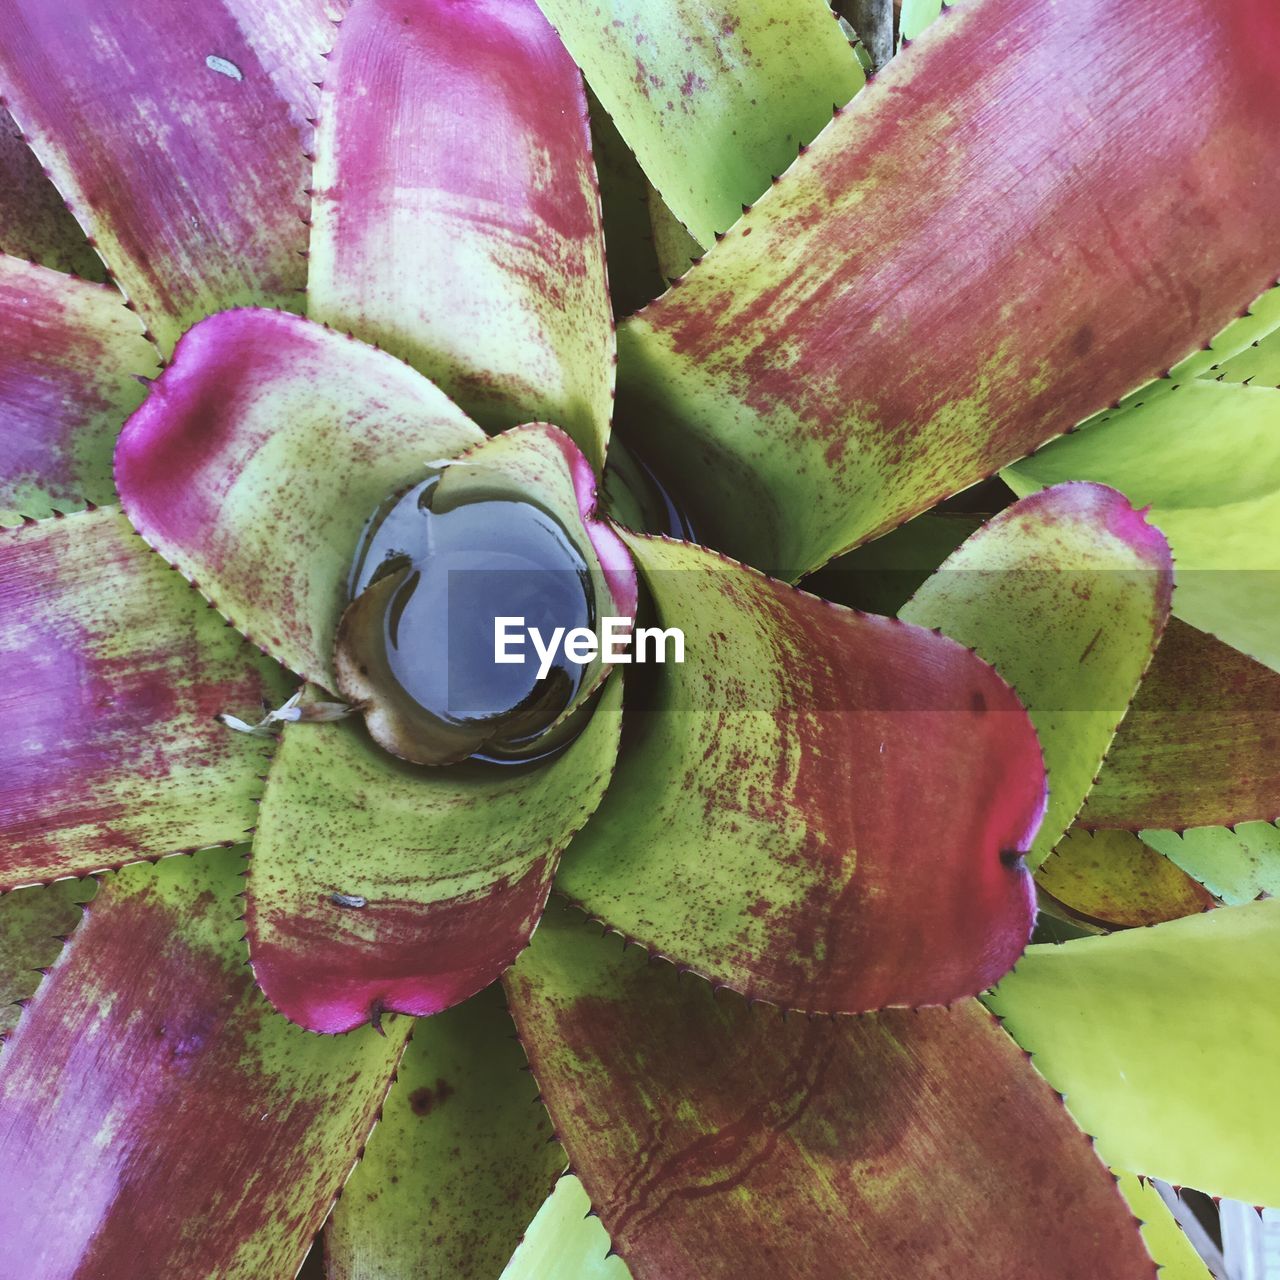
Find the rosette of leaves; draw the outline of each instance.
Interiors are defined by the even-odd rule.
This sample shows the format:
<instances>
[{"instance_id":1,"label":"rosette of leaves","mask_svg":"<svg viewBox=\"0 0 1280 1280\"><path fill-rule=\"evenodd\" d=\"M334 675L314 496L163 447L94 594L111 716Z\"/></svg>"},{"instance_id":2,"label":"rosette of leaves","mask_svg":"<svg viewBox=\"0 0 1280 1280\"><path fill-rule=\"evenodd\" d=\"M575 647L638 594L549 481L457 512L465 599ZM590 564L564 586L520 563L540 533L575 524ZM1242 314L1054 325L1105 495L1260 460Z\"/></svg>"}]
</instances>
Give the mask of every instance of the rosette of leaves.
<instances>
[{"instance_id":1,"label":"rosette of leaves","mask_svg":"<svg viewBox=\"0 0 1280 1280\"><path fill-rule=\"evenodd\" d=\"M0 1066L1 1273L31 1280L78 1277L291 1277L326 1221L322 1266L331 1277L1096 1276L1205 1275L1145 1178L1280 1204L1273 1161L1277 842L1274 391L1260 385L1280 320L1280 16L1266 0L968 0L925 28L929 5L905 6L910 45L871 83L825 3L730 0L243 0L5 0L0 9L4 189L0 201L0 737L0 983L12 1004ZM651 614L686 633L687 662L644 674L595 666L537 687L481 691L484 713L445 714L434 613L450 568L571 568L583 616ZM1037 895L1068 942L1030 947Z\"/></svg>"}]
</instances>

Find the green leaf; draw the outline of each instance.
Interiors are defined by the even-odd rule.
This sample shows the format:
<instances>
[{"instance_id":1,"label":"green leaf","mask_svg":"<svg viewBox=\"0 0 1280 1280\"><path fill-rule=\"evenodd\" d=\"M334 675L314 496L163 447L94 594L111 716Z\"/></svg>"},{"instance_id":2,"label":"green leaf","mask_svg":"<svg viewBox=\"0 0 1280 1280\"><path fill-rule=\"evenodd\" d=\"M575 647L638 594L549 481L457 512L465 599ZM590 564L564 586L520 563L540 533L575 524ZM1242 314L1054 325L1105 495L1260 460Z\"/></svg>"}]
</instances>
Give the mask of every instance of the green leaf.
<instances>
[{"instance_id":1,"label":"green leaf","mask_svg":"<svg viewBox=\"0 0 1280 1280\"><path fill-rule=\"evenodd\" d=\"M655 188L649 185L646 201L654 248L663 280L673 281L684 276L702 255L703 249L671 211Z\"/></svg>"},{"instance_id":2,"label":"green leaf","mask_svg":"<svg viewBox=\"0 0 1280 1280\"><path fill-rule=\"evenodd\" d=\"M1136 1229L1108 1174L1051 1092L978 1004L846 1019L788 1017L722 992L578 923L561 907L549 912L531 947L504 980L514 1016L556 1131L616 1247L638 1275L674 1280L811 1280L812 1276L884 1276L886 1259L910 1258L908 1274L926 1280L970 1274L975 1257L993 1277L1132 1279L1152 1273Z\"/></svg>"},{"instance_id":3,"label":"green leaf","mask_svg":"<svg viewBox=\"0 0 1280 1280\"><path fill-rule=\"evenodd\" d=\"M319 119L307 314L404 358L433 380L486 429L497 431L532 420L550 421L568 432L598 468L603 466L612 410L614 339L606 279L600 213L581 76L533 0L469 0L461 4L404 0L364 0L351 8L327 71Z\"/></svg>"},{"instance_id":4,"label":"green leaf","mask_svg":"<svg viewBox=\"0 0 1280 1280\"><path fill-rule=\"evenodd\" d=\"M1027 943L1032 923L1031 884L1015 852L1029 847L1043 809L1044 781L1039 747L1021 705L987 665L959 645L922 628L841 609L686 542L624 535L651 593L661 626L683 629L686 660L659 668L630 706L618 771L597 814L569 849L556 885L591 914L657 952L746 994L789 1007L828 1012L945 1002L982 990L1006 970Z\"/></svg>"},{"instance_id":5,"label":"green leaf","mask_svg":"<svg viewBox=\"0 0 1280 1280\"><path fill-rule=\"evenodd\" d=\"M1213 1280L1210 1272L1156 1189L1147 1181L1137 1175L1116 1170L1120 1188L1135 1216L1142 1223L1141 1232L1148 1251L1157 1264L1161 1280Z\"/></svg>"},{"instance_id":6,"label":"green leaf","mask_svg":"<svg viewBox=\"0 0 1280 1280\"><path fill-rule=\"evenodd\" d=\"M494 1280L565 1164L513 1031L499 988L493 988L445 1014L418 1022L379 1122L325 1229L325 1254L331 1280Z\"/></svg>"},{"instance_id":7,"label":"green leaf","mask_svg":"<svg viewBox=\"0 0 1280 1280\"><path fill-rule=\"evenodd\" d=\"M1029 858L1033 867L1043 861L1077 813L1145 671L1168 617L1173 569L1166 540L1116 492L1094 485L1063 485L1025 500L998 514L948 558L899 614L906 621L939 628L989 661L1023 699L1039 735L1050 780L1049 808Z\"/></svg>"},{"instance_id":8,"label":"green leaf","mask_svg":"<svg viewBox=\"0 0 1280 1280\"><path fill-rule=\"evenodd\" d=\"M984 0L955 7L933 36L886 67L686 278L619 329L619 427L667 476L707 543L790 580L992 474L1142 384L1205 341L1276 277L1270 246L1280 237L1280 134L1266 123L1280 115L1280 82L1273 53L1280 16L1269 1L1151 0L1091 7L1086 40L1075 8L1048 0Z\"/></svg>"},{"instance_id":9,"label":"green leaf","mask_svg":"<svg viewBox=\"0 0 1280 1280\"><path fill-rule=\"evenodd\" d=\"M22 1243L24 1280L56 1280L70 1276L216 1276L220 1280L249 1280L294 1275L368 1136L409 1030L407 1023L390 1023L385 1039L367 1028L344 1038L316 1037L290 1025L268 1008L246 965L239 910L243 858L222 850L129 868L107 879L4 1049L0 1086L0 1163L12 1193L0 1198L0 1228L6 1241Z\"/></svg>"},{"instance_id":10,"label":"green leaf","mask_svg":"<svg viewBox=\"0 0 1280 1280\"><path fill-rule=\"evenodd\" d=\"M1217 380L1232 383L1248 383L1257 387L1270 388L1280 387L1280 335L1274 331L1255 340L1237 355L1222 363L1221 367L1205 377L1216 376Z\"/></svg>"},{"instance_id":11,"label":"green leaf","mask_svg":"<svg viewBox=\"0 0 1280 1280\"><path fill-rule=\"evenodd\" d=\"M1142 839L1207 887L1214 895L1230 905L1237 905L1254 900L1261 894L1280 896L1280 832L1274 824L1265 822L1240 823L1235 829L1216 827L1187 829L1182 831L1144 830L1140 833Z\"/></svg>"},{"instance_id":12,"label":"green leaf","mask_svg":"<svg viewBox=\"0 0 1280 1280\"><path fill-rule=\"evenodd\" d=\"M184 335L172 362L121 435L116 454L116 479L125 509L136 529L240 630L295 672L333 692L332 658L335 632L347 599L348 576L361 532L379 505L392 493L424 478L428 461L449 458L485 437L439 389L391 355L286 313L244 309L211 317Z\"/></svg>"},{"instance_id":13,"label":"green leaf","mask_svg":"<svg viewBox=\"0 0 1280 1280\"><path fill-rule=\"evenodd\" d=\"M1215 906L1213 897L1191 877L1131 832L1108 830L1093 832L1076 828L1067 833L1037 871L1037 884L1074 912L1109 925L1125 927L1147 926L1193 914Z\"/></svg>"},{"instance_id":14,"label":"green leaf","mask_svg":"<svg viewBox=\"0 0 1280 1280\"><path fill-rule=\"evenodd\" d=\"M287 674L249 646L135 535L119 511L104 508L20 528L0 535L0 862L0 887L9 888L221 843L240 843L255 819L254 803L269 756L269 743L232 732L214 719L221 712L242 715L284 702L291 687Z\"/></svg>"},{"instance_id":15,"label":"green leaf","mask_svg":"<svg viewBox=\"0 0 1280 1280\"><path fill-rule=\"evenodd\" d=\"M20 524L24 517L38 519L116 500L110 465L115 441L124 420L140 403L144 394L138 378L157 374L157 352L143 337L141 324L115 288L84 281L10 257L0 257L0 470L0 526Z\"/></svg>"},{"instance_id":16,"label":"green leaf","mask_svg":"<svg viewBox=\"0 0 1280 1280\"><path fill-rule=\"evenodd\" d=\"M9 112L0 106L0 252L100 283L106 280L105 268L48 177Z\"/></svg>"},{"instance_id":17,"label":"green leaf","mask_svg":"<svg viewBox=\"0 0 1280 1280\"><path fill-rule=\"evenodd\" d=\"M1094 828L1113 827L1129 829L1225 825L1280 818L1280 675L1218 640L1174 619L1160 642L1152 664L1118 732L1080 816L1081 825Z\"/></svg>"},{"instance_id":18,"label":"green leaf","mask_svg":"<svg viewBox=\"0 0 1280 1280\"><path fill-rule=\"evenodd\" d=\"M942 14L943 0L902 0L899 22L900 38L905 41L915 40L931 24Z\"/></svg>"},{"instance_id":19,"label":"green leaf","mask_svg":"<svg viewBox=\"0 0 1280 1280\"><path fill-rule=\"evenodd\" d=\"M1280 1140L1280 1100L1273 1085L1275 1063L1280 1052L1280 1006L1274 998L1276 973L1280 970L1280 900L1267 900L1140 929L1031 949L986 1001L1018 1043L1033 1055L1035 1066L1064 1097L1078 1124L1095 1137L1099 1154L1111 1165L1252 1204L1280 1204L1280 1169L1273 1157Z\"/></svg>"},{"instance_id":20,"label":"green leaf","mask_svg":"<svg viewBox=\"0 0 1280 1280\"><path fill-rule=\"evenodd\" d=\"M493 982L526 944L540 917L562 849L598 804L613 769L620 724L621 680L608 681L586 729L559 757L531 768L456 765L437 769L408 765L373 745L364 730L352 722L288 726L272 763L251 857L247 909L251 956L258 982L278 1009L313 1030L333 1033L376 1019L383 1009L425 1016L459 1003Z\"/></svg>"},{"instance_id":21,"label":"green leaf","mask_svg":"<svg viewBox=\"0 0 1280 1280\"><path fill-rule=\"evenodd\" d=\"M621 1258L611 1253L610 1241L578 1178L570 1173L562 1177L529 1226L524 1238L499 1280L630 1280L631 1273Z\"/></svg>"},{"instance_id":22,"label":"green leaf","mask_svg":"<svg viewBox=\"0 0 1280 1280\"><path fill-rule=\"evenodd\" d=\"M176 9L166 0L74 0L55 9L40 0L13 0L0 13L0 96L22 126L35 152L126 294L135 303L167 355L185 328L210 312L247 304L300 309L306 277L308 156L319 81L336 31L327 0L210 0Z\"/></svg>"},{"instance_id":23,"label":"green leaf","mask_svg":"<svg viewBox=\"0 0 1280 1280\"><path fill-rule=\"evenodd\" d=\"M0 895L0 1042L7 1038L17 1024L21 1010L18 1002L27 1000L36 990L42 971L48 968L60 954L64 940L80 921L83 903L91 897L97 885L91 881L64 880L54 884L18 890Z\"/></svg>"},{"instance_id":24,"label":"green leaf","mask_svg":"<svg viewBox=\"0 0 1280 1280\"><path fill-rule=\"evenodd\" d=\"M1172 392L1123 411L1057 442L1008 470L1004 477L1020 494L1067 479L1094 480L1123 490L1136 505L1151 505L1150 517L1169 537L1176 561L1178 589L1173 608L1179 618L1280 671L1280 593L1275 588L1280 556L1280 390L1191 381Z\"/></svg>"},{"instance_id":25,"label":"green leaf","mask_svg":"<svg viewBox=\"0 0 1280 1280\"><path fill-rule=\"evenodd\" d=\"M704 247L739 219L742 205L753 202L794 160L799 146L812 140L829 121L832 107L844 105L862 86L864 75L829 6L821 0L613 0L604 8L588 0L538 0L669 209Z\"/></svg>"}]
</instances>

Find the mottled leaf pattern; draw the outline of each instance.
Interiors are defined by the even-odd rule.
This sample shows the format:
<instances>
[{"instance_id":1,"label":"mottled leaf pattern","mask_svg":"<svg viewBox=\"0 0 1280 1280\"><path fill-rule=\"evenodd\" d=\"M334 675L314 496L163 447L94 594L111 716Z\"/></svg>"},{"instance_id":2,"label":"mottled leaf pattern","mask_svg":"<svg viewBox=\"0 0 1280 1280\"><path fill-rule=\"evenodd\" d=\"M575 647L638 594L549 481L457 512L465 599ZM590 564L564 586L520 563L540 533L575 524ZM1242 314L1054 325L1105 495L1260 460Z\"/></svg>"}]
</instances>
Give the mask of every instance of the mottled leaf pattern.
<instances>
[{"instance_id":1,"label":"mottled leaf pattern","mask_svg":"<svg viewBox=\"0 0 1280 1280\"><path fill-rule=\"evenodd\" d=\"M157 351L143 338L141 324L114 288L73 278L43 266L0 255L0 527L82 508L86 502L105 504L115 501L111 470L112 449L123 422L144 398L139 378L157 373Z\"/></svg>"},{"instance_id":2,"label":"mottled leaf pattern","mask_svg":"<svg viewBox=\"0 0 1280 1280\"><path fill-rule=\"evenodd\" d=\"M495 988L444 1014L418 1022L378 1125L325 1230L327 1280L495 1280L565 1164L517 1041L499 989Z\"/></svg>"},{"instance_id":3,"label":"mottled leaf pattern","mask_svg":"<svg viewBox=\"0 0 1280 1280\"><path fill-rule=\"evenodd\" d=\"M1280 134L1268 124L1280 114L1280 14L1268 0L1223 5L1214 0L1088 0L1067 7L1052 0L972 0L947 15L945 31L892 62L683 282L619 330L619 420L664 461L711 544L780 576L795 577L983 478L1156 375L1211 336L1276 277L1268 248L1280 237Z\"/></svg>"},{"instance_id":4,"label":"mottled leaf pattern","mask_svg":"<svg viewBox=\"0 0 1280 1280\"><path fill-rule=\"evenodd\" d=\"M390 1023L384 1039L368 1028L340 1039L309 1036L274 1013L255 987L245 961L238 893L243 860L232 851L219 851L128 868L106 880L4 1049L0 1086L0 1160L9 1193L0 1198L0 1230L10 1249L19 1241L25 1280L64 1280L70 1276L164 1276L251 1280L294 1275L369 1132L409 1029L406 1022Z\"/></svg>"},{"instance_id":5,"label":"mottled leaf pattern","mask_svg":"<svg viewBox=\"0 0 1280 1280\"><path fill-rule=\"evenodd\" d=\"M256 977L271 1001L293 1020L317 1031L337 1032L377 1018L383 1009L426 1016L456 1004L494 981L527 942L542 912L561 850L597 806L613 767L619 732L621 680L608 681L588 727L560 757L530 770L459 765L435 769L406 764L375 746L356 721L288 726L273 760L253 847L248 887L250 951Z\"/></svg>"},{"instance_id":6,"label":"mottled leaf pattern","mask_svg":"<svg viewBox=\"0 0 1280 1280\"><path fill-rule=\"evenodd\" d=\"M268 743L230 732L213 718L223 711L259 713L264 701L277 706L291 689L288 675L253 650L135 535L118 511L100 508L0 534L0 759L0 888L43 881L209 845L242 841L255 816L254 803L268 759Z\"/></svg>"},{"instance_id":7,"label":"mottled leaf pattern","mask_svg":"<svg viewBox=\"0 0 1280 1280\"><path fill-rule=\"evenodd\" d=\"M116 454L116 477L125 510L142 536L185 575L233 624L291 669L331 691L334 634L347 599L348 574L362 528L385 497L425 477L427 462L452 457L484 436L432 383L390 355L292 315L262 310L243 310L210 317L184 336L173 361L121 435Z\"/></svg>"},{"instance_id":8,"label":"mottled leaf pattern","mask_svg":"<svg viewBox=\"0 0 1280 1280\"><path fill-rule=\"evenodd\" d=\"M955 642L903 623L842 610L687 543L626 535L664 627L678 625L685 633L685 662L652 668L653 682L630 706L618 772L596 816L570 848L557 884L587 911L650 948L749 995L791 1007L831 1012L951 1001L994 982L1024 948L1032 923L1031 884L1017 852L1028 848L1043 811L1044 783L1039 746L1017 699L986 665Z\"/></svg>"},{"instance_id":9,"label":"mottled leaf pattern","mask_svg":"<svg viewBox=\"0 0 1280 1280\"><path fill-rule=\"evenodd\" d=\"M1012 506L994 518L949 557L899 613L904 620L940 629L990 661L1021 697L1038 731L1051 781L1049 809L1029 859L1033 866L1043 860L1075 817L1147 667L1168 619L1174 569L1167 540L1116 492L1097 485L1061 485Z\"/></svg>"},{"instance_id":10,"label":"mottled leaf pattern","mask_svg":"<svg viewBox=\"0 0 1280 1280\"><path fill-rule=\"evenodd\" d=\"M315 88L335 30L330 16L340 10L322 0L268 0L248 6L233 0L195 0L176 9L166 0L58 0L12 0L0 14L0 93L86 232L167 352L186 327L213 310L255 304L301 308L306 277L309 117L315 114Z\"/></svg>"},{"instance_id":11,"label":"mottled leaf pattern","mask_svg":"<svg viewBox=\"0 0 1280 1280\"><path fill-rule=\"evenodd\" d=\"M668 207L704 247L739 219L742 204L752 202L794 161L799 145L808 142L828 123L832 107L842 106L861 88L863 73L825 0L611 0L605 5L586 0L538 0Z\"/></svg>"},{"instance_id":12,"label":"mottled leaf pattern","mask_svg":"<svg viewBox=\"0 0 1280 1280\"><path fill-rule=\"evenodd\" d=\"M54 963L61 951L64 937L72 931L81 918L81 904L92 895L95 883L67 880L54 884L17 890L0 895L0 1042L7 1038L20 1018L21 1002L32 996L39 982L42 971Z\"/></svg>"},{"instance_id":13,"label":"mottled leaf pattern","mask_svg":"<svg viewBox=\"0 0 1280 1280\"><path fill-rule=\"evenodd\" d=\"M817 1276L885 1274L886 1259L902 1259L904 1272L920 1278L965 1275L977 1257L992 1276L1105 1277L1128 1280L1155 1275L1131 1218L1110 1177L1049 1090L978 1004L837 1020L784 1017L675 971L555 910L505 982L523 1042L558 1135L620 1253L640 1280L811 1280Z\"/></svg>"},{"instance_id":14,"label":"mottled leaf pattern","mask_svg":"<svg viewBox=\"0 0 1280 1280\"><path fill-rule=\"evenodd\" d=\"M611 412L614 346L597 194L581 76L533 0L363 0L348 17L329 72L319 129L307 313L400 355L434 380L486 428L496 430L539 418L565 428L598 468L603 465Z\"/></svg>"}]
</instances>

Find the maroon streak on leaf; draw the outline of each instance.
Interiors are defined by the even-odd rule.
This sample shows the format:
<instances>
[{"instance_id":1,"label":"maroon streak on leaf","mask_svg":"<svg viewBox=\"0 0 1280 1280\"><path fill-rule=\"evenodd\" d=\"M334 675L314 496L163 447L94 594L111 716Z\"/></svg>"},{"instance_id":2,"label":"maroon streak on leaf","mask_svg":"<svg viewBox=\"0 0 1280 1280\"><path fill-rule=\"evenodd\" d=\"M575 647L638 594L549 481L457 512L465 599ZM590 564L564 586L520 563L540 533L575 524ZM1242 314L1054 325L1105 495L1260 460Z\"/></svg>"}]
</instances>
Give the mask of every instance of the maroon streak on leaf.
<instances>
[{"instance_id":1,"label":"maroon streak on leaf","mask_svg":"<svg viewBox=\"0 0 1280 1280\"><path fill-rule=\"evenodd\" d=\"M292 315L251 309L212 316L184 335L171 365L125 428L116 449L116 481L128 516L146 540L189 579L240 629L291 669L333 692L332 652L336 628L347 599L347 575L364 524L388 495L426 477L426 463L452 456L485 437L436 387L394 357Z\"/></svg>"},{"instance_id":2,"label":"maroon streak on leaf","mask_svg":"<svg viewBox=\"0 0 1280 1280\"><path fill-rule=\"evenodd\" d=\"M602 465L611 412L613 341L599 208L581 75L533 0L362 0L346 20L328 73L319 126L308 313L411 361L491 431L539 418L565 428L598 468Z\"/></svg>"},{"instance_id":3,"label":"maroon streak on leaf","mask_svg":"<svg viewBox=\"0 0 1280 1280\"><path fill-rule=\"evenodd\" d=\"M1233 826L1240 822L1280 819L1280 675L1227 644L1173 618L1131 708L1122 723L1078 821L1084 827L1129 829Z\"/></svg>"},{"instance_id":4,"label":"maroon streak on leaf","mask_svg":"<svg viewBox=\"0 0 1280 1280\"><path fill-rule=\"evenodd\" d=\"M118 510L101 509L0 533L0 876L0 888L85 873L115 864L241 839L252 822L268 755L264 741L232 733L214 720L218 712L251 712L289 696L287 675L252 650L134 534Z\"/></svg>"},{"instance_id":5,"label":"maroon streak on leaf","mask_svg":"<svg viewBox=\"0 0 1280 1280\"><path fill-rule=\"evenodd\" d=\"M966 0L884 70L683 282L619 331L619 409L676 474L709 542L776 573L797 574L925 509L1104 407L1204 343L1275 280L1280 224L1280 11L1271 0L1080 0Z\"/></svg>"},{"instance_id":6,"label":"maroon streak on leaf","mask_svg":"<svg viewBox=\"0 0 1280 1280\"><path fill-rule=\"evenodd\" d=\"M73 273L87 279L102 282L106 277L103 265L65 205L57 190L43 172L40 162L30 150L16 123L4 108L0 106L0 252L33 261L54 269Z\"/></svg>"},{"instance_id":7,"label":"maroon streak on leaf","mask_svg":"<svg viewBox=\"0 0 1280 1280\"><path fill-rule=\"evenodd\" d=\"M0 1093L0 1234L6 1242L5 1280L132 1280L159 1276L250 1280L293 1275L368 1136L409 1029L403 1022L388 1022L384 1039L368 1028L343 1039L311 1037L277 1016L254 986L244 958L238 892L242 859L228 850L130 868L106 880L4 1049Z\"/></svg>"},{"instance_id":8,"label":"maroon streak on leaf","mask_svg":"<svg viewBox=\"0 0 1280 1280\"><path fill-rule=\"evenodd\" d=\"M289 725L274 758L254 840L247 895L250 955L259 984L275 1006L293 1021L319 1032L344 1032L389 1010L420 1016L434 1014L466 999L497 979L527 942L541 915L561 851L598 805L613 768L619 734L621 679L608 681L586 729L559 757L528 770L460 765L432 769L408 765L374 745L358 722Z\"/></svg>"},{"instance_id":9,"label":"maroon streak on leaf","mask_svg":"<svg viewBox=\"0 0 1280 1280\"><path fill-rule=\"evenodd\" d=\"M196 0L176 6L168 0L57 0L11 0L0 11L0 93L80 222L167 352L183 329L208 311L252 302L298 308L305 283L310 131L304 119L315 114L315 89L334 30L323 0L264 0L248 5L229 0Z\"/></svg>"},{"instance_id":10,"label":"maroon streak on leaf","mask_svg":"<svg viewBox=\"0 0 1280 1280\"><path fill-rule=\"evenodd\" d=\"M141 402L144 390L136 378L157 373L156 351L142 336L142 325L113 287L84 281L10 257L0 257L0 526L79 508L87 501L102 504L114 501L111 467L112 450L123 421Z\"/></svg>"},{"instance_id":11,"label":"maroon streak on leaf","mask_svg":"<svg viewBox=\"0 0 1280 1280\"><path fill-rule=\"evenodd\" d=\"M557 885L588 912L660 953L753 997L813 1011L856 1012L892 1005L943 1003L984 990L1010 967L1026 946L1033 919L1033 887L1018 852L1028 849L1044 812L1045 780L1039 744L1017 697L990 667L959 644L926 629L828 604L691 544L630 534L623 535L653 596L662 626L684 629L685 663L656 668L648 695L629 707L617 773L597 814L567 852Z\"/></svg>"},{"instance_id":12,"label":"maroon streak on leaf","mask_svg":"<svg viewBox=\"0 0 1280 1280\"><path fill-rule=\"evenodd\" d=\"M532 946L505 980L514 1016L558 1135L634 1280L841 1280L849 1276L1035 1276L1039 1280L1137 1280L1155 1275L1131 1215L1088 1141L1021 1053L978 1004L839 1020L787 1017L711 991L698 977L678 975L556 911L549 912Z\"/></svg>"}]
</instances>

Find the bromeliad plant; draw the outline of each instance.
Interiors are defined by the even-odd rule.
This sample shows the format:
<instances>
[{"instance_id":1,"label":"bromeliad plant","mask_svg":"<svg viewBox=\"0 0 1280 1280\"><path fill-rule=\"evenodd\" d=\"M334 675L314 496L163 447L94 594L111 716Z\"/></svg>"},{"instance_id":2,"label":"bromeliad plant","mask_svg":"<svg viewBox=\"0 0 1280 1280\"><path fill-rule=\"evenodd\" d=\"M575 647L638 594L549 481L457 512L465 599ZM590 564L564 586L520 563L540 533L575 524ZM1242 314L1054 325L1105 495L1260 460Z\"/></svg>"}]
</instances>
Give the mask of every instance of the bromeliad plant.
<instances>
[{"instance_id":1,"label":"bromeliad plant","mask_svg":"<svg viewBox=\"0 0 1280 1280\"><path fill-rule=\"evenodd\" d=\"M0 616L0 984L23 1004L0 1058L0 1273L7 1277L289 1277L325 1219L330 1277L1140 1276L1200 1266L1145 1177L1277 1204L1274 980L1280 958L1277 882L1276 644L1277 391L1257 387L1279 319L1280 15L1267 0L966 0L871 82L823 2L691 0L226 0L2 0L0 55L10 193L0 198L1 515ZM648 611L686 634L686 661L645 675L565 660L544 680L487 661L487 628L506 611L570 626ZM1002 469L1020 499L983 521L939 502ZM652 299L655 243L674 287L614 328L610 299ZM1028 949L1038 883L1066 944ZM111 272L106 284L63 272L93 269L41 166ZM790 585L841 556L808 584L897 614L860 613Z\"/></svg>"}]
</instances>

